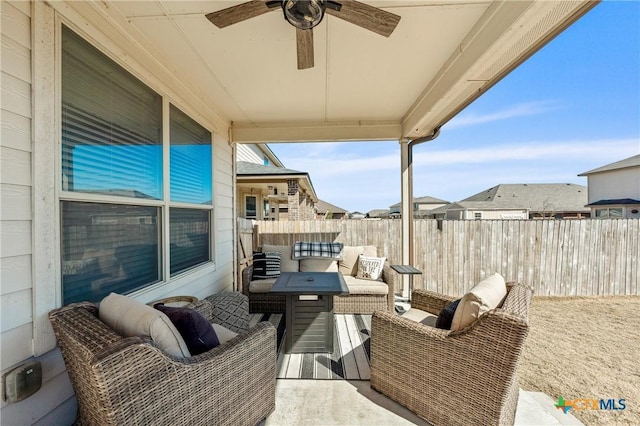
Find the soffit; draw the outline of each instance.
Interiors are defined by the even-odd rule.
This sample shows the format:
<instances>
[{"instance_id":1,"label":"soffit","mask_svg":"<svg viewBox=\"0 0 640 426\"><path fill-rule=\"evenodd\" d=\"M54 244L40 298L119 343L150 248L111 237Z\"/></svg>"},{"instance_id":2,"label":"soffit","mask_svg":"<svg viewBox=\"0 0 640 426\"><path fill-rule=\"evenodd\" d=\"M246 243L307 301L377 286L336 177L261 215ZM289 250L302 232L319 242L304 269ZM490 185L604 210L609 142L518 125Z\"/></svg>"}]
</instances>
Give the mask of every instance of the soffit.
<instances>
[{"instance_id":1,"label":"soffit","mask_svg":"<svg viewBox=\"0 0 640 426\"><path fill-rule=\"evenodd\" d=\"M296 70L295 28L286 23L279 10L221 29L211 24L203 15L237 4L242 1L157 1L71 2L67 3L105 31L122 33L132 41L133 54L147 56L146 64L156 64L179 81L183 91L206 107L207 113L231 127L231 138L237 142L315 141L326 140L378 140L420 137L431 133L595 4L583 1L524 1L504 2L469 0L433 1L370 1L366 2L401 16L400 24L388 39L328 15L314 31L315 68Z\"/></svg>"}]
</instances>

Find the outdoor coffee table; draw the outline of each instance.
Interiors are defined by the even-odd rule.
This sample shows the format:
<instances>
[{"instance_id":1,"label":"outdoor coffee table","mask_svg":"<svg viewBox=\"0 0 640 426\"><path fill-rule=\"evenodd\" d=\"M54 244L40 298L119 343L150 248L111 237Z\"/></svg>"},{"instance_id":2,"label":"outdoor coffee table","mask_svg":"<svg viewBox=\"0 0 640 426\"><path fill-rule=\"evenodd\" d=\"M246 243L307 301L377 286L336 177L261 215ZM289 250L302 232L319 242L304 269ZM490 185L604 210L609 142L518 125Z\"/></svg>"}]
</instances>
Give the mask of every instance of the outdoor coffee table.
<instances>
[{"instance_id":1,"label":"outdoor coffee table","mask_svg":"<svg viewBox=\"0 0 640 426\"><path fill-rule=\"evenodd\" d=\"M333 295L342 295L350 293L341 274L336 272L283 272L272 287L270 293L286 296L286 330L285 353L300 353L333 352L334 328Z\"/></svg>"}]
</instances>

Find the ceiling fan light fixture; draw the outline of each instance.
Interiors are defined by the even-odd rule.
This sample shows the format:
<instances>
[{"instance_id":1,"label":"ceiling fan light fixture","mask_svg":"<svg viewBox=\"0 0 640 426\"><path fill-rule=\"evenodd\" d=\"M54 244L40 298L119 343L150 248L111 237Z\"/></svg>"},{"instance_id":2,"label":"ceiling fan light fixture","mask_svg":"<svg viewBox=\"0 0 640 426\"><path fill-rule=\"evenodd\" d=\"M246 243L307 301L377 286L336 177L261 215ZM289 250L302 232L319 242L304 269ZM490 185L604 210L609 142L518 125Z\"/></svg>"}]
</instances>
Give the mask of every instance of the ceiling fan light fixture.
<instances>
[{"instance_id":1,"label":"ceiling fan light fixture","mask_svg":"<svg viewBox=\"0 0 640 426\"><path fill-rule=\"evenodd\" d=\"M324 16L326 5L324 0L283 0L282 7L285 19L292 25L297 28L305 30L311 29L319 24L322 20Z\"/></svg>"}]
</instances>

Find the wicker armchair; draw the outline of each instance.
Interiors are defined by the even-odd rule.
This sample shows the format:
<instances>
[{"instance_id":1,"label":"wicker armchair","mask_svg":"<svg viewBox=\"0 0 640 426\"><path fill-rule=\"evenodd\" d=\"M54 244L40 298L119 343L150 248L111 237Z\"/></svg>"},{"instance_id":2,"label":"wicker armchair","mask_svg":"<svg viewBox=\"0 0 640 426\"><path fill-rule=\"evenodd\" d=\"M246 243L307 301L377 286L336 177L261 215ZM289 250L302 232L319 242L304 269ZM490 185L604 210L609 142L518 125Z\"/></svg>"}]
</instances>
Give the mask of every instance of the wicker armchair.
<instances>
[{"instance_id":1,"label":"wicker armchair","mask_svg":"<svg viewBox=\"0 0 640 426\"><path fill-rule=\"evenodd\" d=\"M273 326L265 321L249 329L247 298L239 293L225 293L212 296L190 305L210 320L238 333L237 337L205 353L185 359L175 358L160 350L149 341L138 337L123 338L98 319L98 305L87 302L72 304L50 312L49 316L79 403L76 424L103 425L146 424L153 425L180 425L197 424L220 425L255 425L275 410L275 396L276 334Z\"/></svg>"},{"instance_id":2,"label":"wicker armchair","mask_svg":"<svg viewBox=\"0 0 640 426\"><path fill-rule=\"evenodd\" d=\"M488 312L468 327L457 331L437 329L388 312L375 312L372 318L371 353L371 387L401 404L434 425L472 425L513 424L518 400L519 389L517 377L517 370L524 341L528 333L528 313L533 291L528 287L518 284L508 284L508 294L501 307ZM455 298L416 289L412 294L412 306L437 315L443 307Z\"/></svg>"}]
</instances>

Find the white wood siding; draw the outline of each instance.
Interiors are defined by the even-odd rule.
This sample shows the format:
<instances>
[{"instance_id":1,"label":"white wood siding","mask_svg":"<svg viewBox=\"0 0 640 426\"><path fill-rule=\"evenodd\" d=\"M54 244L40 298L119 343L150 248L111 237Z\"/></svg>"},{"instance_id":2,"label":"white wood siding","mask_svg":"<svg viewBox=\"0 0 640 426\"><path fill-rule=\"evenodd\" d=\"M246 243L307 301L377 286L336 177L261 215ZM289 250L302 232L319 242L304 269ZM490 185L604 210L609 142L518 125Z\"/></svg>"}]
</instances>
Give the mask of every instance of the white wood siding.
<instances>
[{"instance_id":1,"label":"white wood siding","mask_svg":"<svg viewBox=\"0 0 640 426\"><path fill-rule=\"evenodd\" d=\"M264 165L265 157L264 153L255 145L249 144L236 144L236 151L237 161L242 161Z\"/></svg>"},{"instance_id":2,"label":"white wood siding","mask_svg":"<svg viewBox=\"0 0 640 426\"><path fill-rule=\"evenodd\" d=\"M598 173L588 176L588 200L590 204L604 199L622 199L627 198L640 199L640 167L635 167Z\"/></svg>"},{"instance_id":3,"label":"white wood siding","mask_svg":"<svg viewBox=\"0 0 640 426\"><path fill-rule=\"evenodd\" d=\"M0 345L2 349L1 366L2 372L32 355L31 343L32 335L31 318L32 314L31 235L31 171L31 43L30 4L25 2L2 1L0 7L1 15L1 87L0 122L1 132L0 149L0 278L2 283L0 290ZM26 342L16 342L15 338L26 339Z\"/></svg>"},{"instance_id":4,"label":"white wood siding","mask_svg":"<svg viewBox=\"0 0 640 426\"><path fill-rule=\"evenodd\" d=\"M61 355L55 345L46 316L49 309L60 305L59 248L59 224L56 217L58 201L56 191L59 137L56 127L55 71L57 66L53 43L56 28L55 14L66 22L87 32L89 40L110 40L99 47L189 115L213 132L214 200L212 231L215 240L214 263L184 273L171 280L138 292L133 296L144 302L171 295L188 294L203 298L216 292L234 290L235 264L235 243L233 153L227 139L228 128L206 110L193 94L182 91L179 78L155 74L154 58L145 52L132 50L138 45L111 35L115 29L105 21L80 15L67 4L1 0L1 80L0 129L0 357L2 374L28 360L35 359L43 364L43 386L37 393L21 402L12 404L1 401L2 424L71 424L75 417L76 401ZM121 58L137 58L131 63Z\"/></svg>"}]
</instances>

